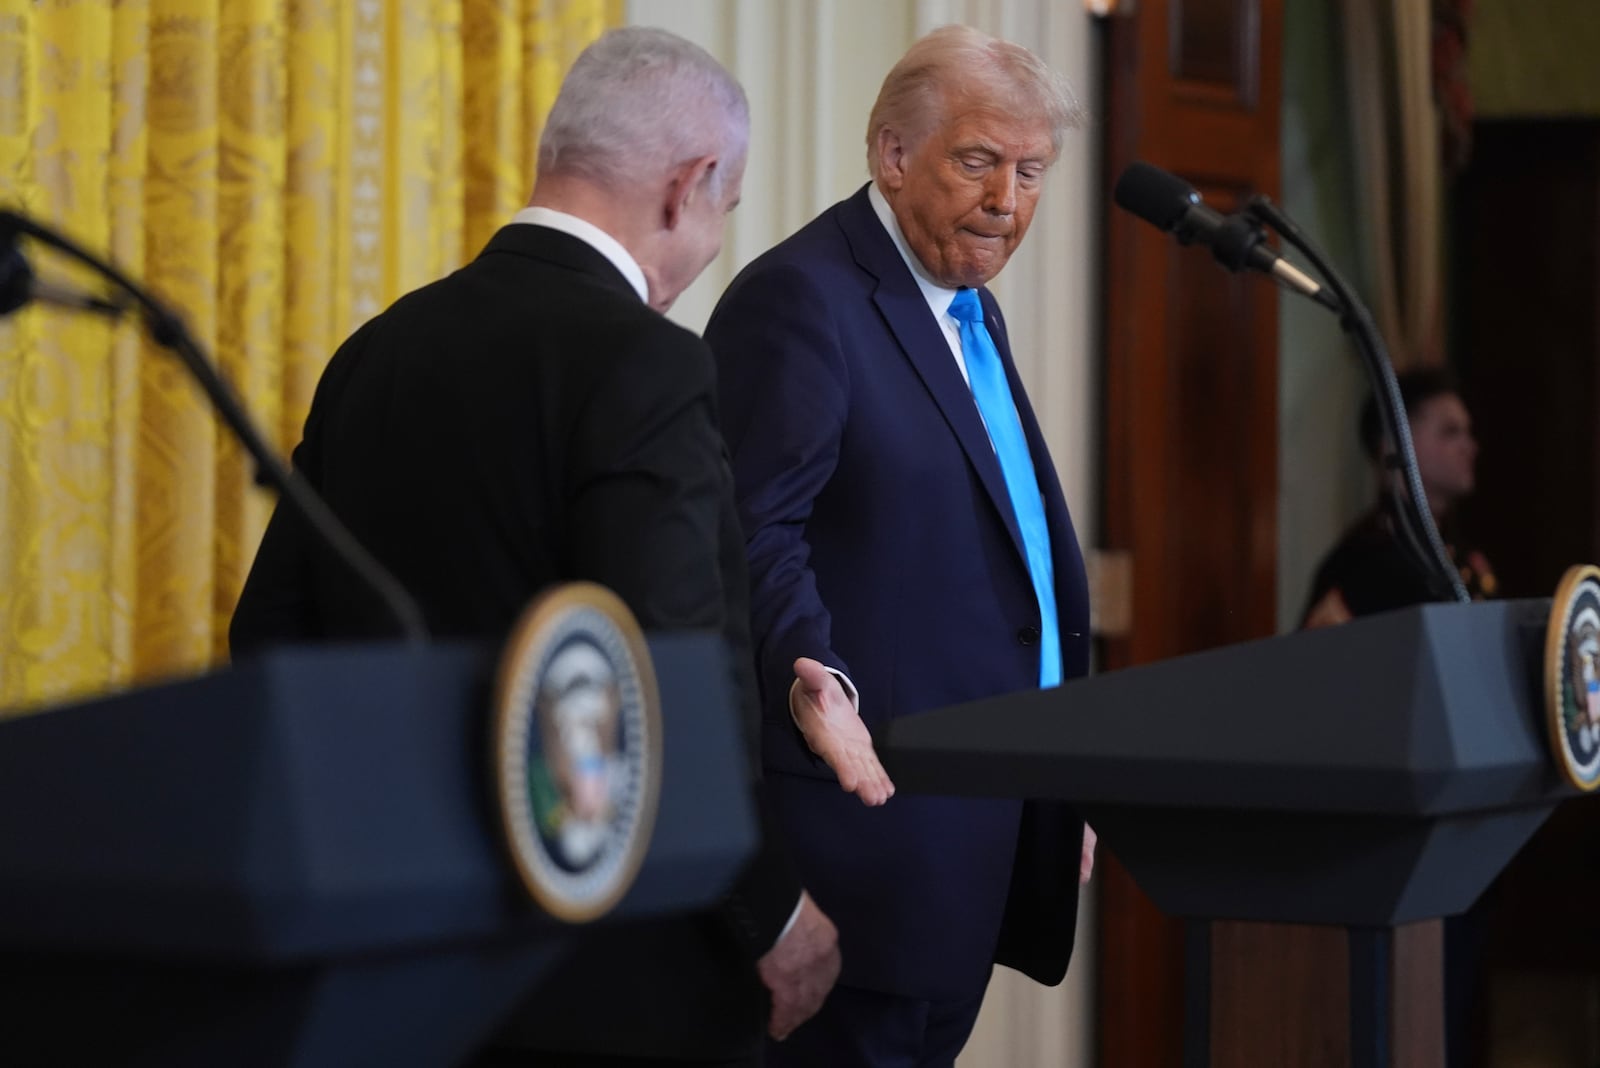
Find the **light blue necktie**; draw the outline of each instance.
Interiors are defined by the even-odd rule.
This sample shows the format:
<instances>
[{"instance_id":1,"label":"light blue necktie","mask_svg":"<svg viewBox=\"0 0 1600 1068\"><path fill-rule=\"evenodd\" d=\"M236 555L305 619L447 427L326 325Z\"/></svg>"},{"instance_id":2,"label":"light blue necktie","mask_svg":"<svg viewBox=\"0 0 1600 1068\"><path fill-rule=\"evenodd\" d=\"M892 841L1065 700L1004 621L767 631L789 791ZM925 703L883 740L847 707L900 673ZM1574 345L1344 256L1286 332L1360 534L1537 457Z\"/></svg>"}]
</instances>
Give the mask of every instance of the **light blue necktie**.
<instances>
[{"instance_id":1,"label":"light blue necktie","mask_svg":"<svg viewBox=\"0 0 1600 1068\"><path fill-rule=\"evenodd\" d=\"M998 458L1022 538L1040 612L1040 686L1055 686L1061 682L1061 657L1049 533L1035 470L997 348L984 324L982 307L975 289L962 288L949 305L949 314L958 321L960 339L973 395Z\"/></svg>"}]
</instances>

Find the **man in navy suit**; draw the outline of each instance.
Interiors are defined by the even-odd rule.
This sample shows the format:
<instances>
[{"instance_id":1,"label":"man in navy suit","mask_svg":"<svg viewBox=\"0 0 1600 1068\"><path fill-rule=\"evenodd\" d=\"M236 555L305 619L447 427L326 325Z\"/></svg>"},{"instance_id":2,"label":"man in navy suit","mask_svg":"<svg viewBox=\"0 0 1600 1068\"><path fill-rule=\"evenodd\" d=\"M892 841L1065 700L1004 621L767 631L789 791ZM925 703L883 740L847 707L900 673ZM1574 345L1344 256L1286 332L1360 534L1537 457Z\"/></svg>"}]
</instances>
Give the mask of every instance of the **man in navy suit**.
<instances>
[{"instance_id":1,"label":"man in navy suit","mask_svg":"<svg viewBox=\"0 0 1600 1068\"><path fill-rule=\"evenodd\" d=\"M821 1012L766 1055L774 1065L950 1065L968 1038L995 961L1056 984L1070 956L1078 886L1092 864L1093 834L1058 805L895 794L870 738L896 716L1056 683L1087 670L1088 608L1082 559L1058 480L1012 359L1003 318L986 286L1025 235L1049 168L1081 114L1058 78L1031 52L964 27L946 27L918 41L887 77L869 122L867 145L873 182L752 263L725 293L705 333L718 360L719 390L751 573L751 609L762 695L764 765L772 799L805 883L839 928L844 973Z\"/></svg>"}]
</instances>

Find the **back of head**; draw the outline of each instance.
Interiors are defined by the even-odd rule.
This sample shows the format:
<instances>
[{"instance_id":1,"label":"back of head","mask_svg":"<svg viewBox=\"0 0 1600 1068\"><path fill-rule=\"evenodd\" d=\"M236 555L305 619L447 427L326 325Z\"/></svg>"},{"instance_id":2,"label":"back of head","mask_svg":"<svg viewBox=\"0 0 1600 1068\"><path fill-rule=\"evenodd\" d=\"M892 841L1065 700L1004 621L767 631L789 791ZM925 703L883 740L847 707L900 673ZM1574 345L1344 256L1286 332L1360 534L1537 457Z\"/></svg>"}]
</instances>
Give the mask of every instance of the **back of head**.
<instances>
[{"instance_id":1,"label":"back of head","mask_svg":"<svg viewBox=\"0 0 1600 1068\"><path fill-rule=\"evenodd\" d=\"M1423 368L1396 375L1404 408L1408 419L1414 418L1422 405L1436 397L1460 393L1452 374L1441 368ZM1376 396L1369 394L1361 410L1358 427L1363 451L1374 462L1380 460L1385 444L1384 431L1379 414Z\"/></svg>"},{"instance_id":2,"label":"back of head","mask_svg":"<svg viewBox=\"0 0 1600 1068\"><path fill-rule=\"evenodd\" d=\"M867 141L869 168L876 179L879 165L875 147L881 130L894 129L908 146L916 147L955 106L976 101L1002 108L1009 114L1038 115L1050 126L1053 150L1058 154L1066 131L1083 126L1087 115L1064 80L1033 52L1017 44L997 39L965 25L950 25L936 29L915 42L886 77L868 120Z\"/></svg>"},{"instance_id":3,"label":"back of head","mask_svg":"<svg viewBox=\"0 0 1600 1068\"><path fill-rule=\"evenodd\" d=\"M720 196L723 177L748 149L748 106L742 88L727 70L699 46L661 29L630 27L608 31L582 52L567 75L547 119L539 144L539 175L579 177L600 187L618 191L655 180L686 161L714 155L722 163L709 174L713 196Z\"/></svg>"}]
</instances>

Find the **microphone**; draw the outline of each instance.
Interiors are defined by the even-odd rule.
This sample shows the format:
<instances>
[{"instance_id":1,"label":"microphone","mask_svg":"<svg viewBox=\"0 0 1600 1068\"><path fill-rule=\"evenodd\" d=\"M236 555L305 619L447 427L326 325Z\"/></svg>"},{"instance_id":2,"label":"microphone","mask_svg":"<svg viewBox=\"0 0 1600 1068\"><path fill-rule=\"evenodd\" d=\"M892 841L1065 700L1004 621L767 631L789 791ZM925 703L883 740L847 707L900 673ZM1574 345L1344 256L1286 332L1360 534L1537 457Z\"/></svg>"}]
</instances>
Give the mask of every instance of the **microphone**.
<instances>
[{"instance_id":1,"label":"microphone","mask_svg":"<svg viewBox=\"0 0 1600 1068\"><path fill-rule=\"evenodd\" d=\"M12 245L0 250L0 317L7 316L31 302L38 302L70 310L94 312L113 319L119 317L125 309L123 305L65 286L59 285L37 278L18 247Z\"/></svg>"},{"instance_id":2,"label":"microphone","mask_svg":"<svg viewBox=\"0 0 1600 1068\"><path fill-rule=\"evenodd\" d=\"M1209 246L1215 259L1233 272L1248 268L1272 275L1277 281L1335 311L1342 311L1338 302L1319 283L1284 259L1267 244L1260 229L1242 215L1223 216L1205 204L1196 190L1180 177L1140 160L1125 168L1113 193L1115 204L1166 232L1173 233L1181 245L1198 244Z\"/></svg>"},{"instance_id":3,"label":"microphone","mask_svg":"<svg viewBox=\"0 0 1600 1068\"><path fill-rule=\"evenodd\" d=\"M33 300L115 316L130 306L139 308L149 336L185 366L223 421L257 465L257 481L278 488L282 500L308 525L313 536L386 606L398 629L412 644L429 640L424 616L414 598L355 537L304 477L277 457L229 384L184 327L183 320L111 264L86 251L69 238L17 212L0 207L0 318ZM38 282L17 244L22 235L39 242L90 268L133 302L125 305L67 288Z\"/></svg>"}]
</instances>

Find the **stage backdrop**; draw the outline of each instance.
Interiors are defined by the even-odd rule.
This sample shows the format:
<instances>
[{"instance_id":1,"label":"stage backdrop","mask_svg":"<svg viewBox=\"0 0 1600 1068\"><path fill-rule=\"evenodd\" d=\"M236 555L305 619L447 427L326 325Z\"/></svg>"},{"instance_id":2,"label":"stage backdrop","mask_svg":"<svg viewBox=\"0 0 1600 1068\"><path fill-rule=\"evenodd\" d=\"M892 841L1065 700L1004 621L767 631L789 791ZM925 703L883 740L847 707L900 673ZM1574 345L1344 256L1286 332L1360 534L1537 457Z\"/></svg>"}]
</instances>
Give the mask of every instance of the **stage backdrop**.
<instances>
[{"instance_id":1,"label":"stage backdrop","mask_svg":"<svg viewBox=\"0 0 1600 1068\"><path fill-rule=\"evenodd\" d=\"M612 0L249 0L0 0L0 204L20 208L103 251L182 312L284 452L296 442L315 382L337 342L392 298L463 263L528 196L540 124L570 60L621 13ZM0 323L0 711L126 683L198 671L224 658L226 624L272 503L181 371L128 325L114 329L35 308ZM47 275L56 265L40 255L34 262Z\"/></svg>"}]
</instances>

